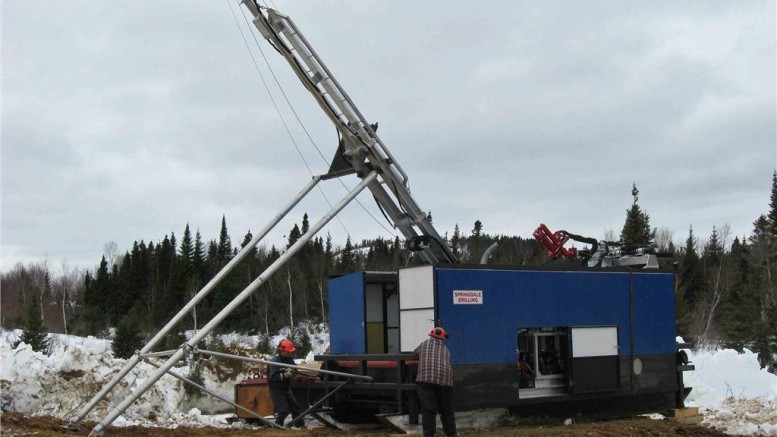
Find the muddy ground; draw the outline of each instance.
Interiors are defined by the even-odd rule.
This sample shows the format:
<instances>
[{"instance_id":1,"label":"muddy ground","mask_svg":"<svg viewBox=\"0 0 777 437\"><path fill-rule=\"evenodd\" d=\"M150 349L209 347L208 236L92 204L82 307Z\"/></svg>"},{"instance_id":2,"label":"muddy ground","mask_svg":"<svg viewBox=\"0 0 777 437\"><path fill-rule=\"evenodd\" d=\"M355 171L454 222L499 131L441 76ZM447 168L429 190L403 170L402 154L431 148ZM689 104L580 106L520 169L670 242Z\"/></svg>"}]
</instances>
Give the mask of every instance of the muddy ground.
<instances>
[{"instance_id":1,"label":"muddy ground","mask_svg":"<svg viewBox=\"0 0 777 437\"><path fill-rule=\"evenodd\" d=\"M679 423L672 420L654 420L640 417L604 421L580 422L567 426L556 420L539 423L513 423L485 429L460 429L461 436L505 437L510 436L526 437L559 436L602 437L641 436L682 436L719 437L729 435L722 432L697 425ZM111 427L105 433L106 437L257 437L265 436L346 437L354 436L381 437L397 435L395 431L384 429L341 431L319 427L303 430L239 429L209 428L179 428L174 430L162 428L130 427L123 428ZM26 417L19 413L3 413L0 417L0 434L4 437L62 437L87 436L95 424L90 422L83 422L78 425L76 430L65 429L66 421L50 417ZM443 432L438 430L438 436L442 436Z\"/></svg>"}]
</instances>

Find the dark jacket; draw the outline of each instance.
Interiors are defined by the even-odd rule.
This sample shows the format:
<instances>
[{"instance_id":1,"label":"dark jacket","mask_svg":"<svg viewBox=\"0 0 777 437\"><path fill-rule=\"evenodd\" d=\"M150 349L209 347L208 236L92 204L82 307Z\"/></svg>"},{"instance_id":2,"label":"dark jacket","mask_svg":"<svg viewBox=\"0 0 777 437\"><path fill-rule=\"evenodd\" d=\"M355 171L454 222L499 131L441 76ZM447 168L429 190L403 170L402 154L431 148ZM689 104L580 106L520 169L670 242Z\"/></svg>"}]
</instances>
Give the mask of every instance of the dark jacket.
<instances>
[{"instance_id":1,"label":"dark jacket","mask_svg":"<svg viewBox=\"0 0 777 437\"><path fill-rule=\"evenodd\" d=\"M281 373L288 368L284 367L271 365L268 365L269 385L270 389L283 390L290 388L290 379L282 380L281 377ZM292 357L286 358L279 354L271 358L271 362L293 365L297 365Z\"/></svg>"}]
</instances>

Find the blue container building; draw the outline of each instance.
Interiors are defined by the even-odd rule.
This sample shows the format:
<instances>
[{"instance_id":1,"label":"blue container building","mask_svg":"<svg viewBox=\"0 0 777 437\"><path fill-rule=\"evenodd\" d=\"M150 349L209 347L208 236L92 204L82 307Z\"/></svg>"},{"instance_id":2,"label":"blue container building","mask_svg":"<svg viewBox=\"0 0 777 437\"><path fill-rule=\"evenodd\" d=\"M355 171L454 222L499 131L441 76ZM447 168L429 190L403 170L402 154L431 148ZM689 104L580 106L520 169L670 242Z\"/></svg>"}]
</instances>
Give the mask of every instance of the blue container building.
<instances>
[{"instance_id":1,"label":"blue container building","mask_svg":"<svg viewBox=\"0 0 777 437\"><path fill-rule=\"evenodd\" d=\"M482 265L428 265L401 269L396 272L359 272L329 279L330 353L318 357L328 368L374 375L375 383L353 385L331 404L335 409L376 408L383 412L415 413L413 351L434 326L443 326L450 336L446 343L451 352L454 369L454 406L458 409L493 407L517 407L517 411L562 412L617 411L640 412L667 411L680 406L690 389L683 387L682 371L692 369L677 351L674 315L674 273L657 269L597 268L523 268Z\"/></svg>"}]
</instances>

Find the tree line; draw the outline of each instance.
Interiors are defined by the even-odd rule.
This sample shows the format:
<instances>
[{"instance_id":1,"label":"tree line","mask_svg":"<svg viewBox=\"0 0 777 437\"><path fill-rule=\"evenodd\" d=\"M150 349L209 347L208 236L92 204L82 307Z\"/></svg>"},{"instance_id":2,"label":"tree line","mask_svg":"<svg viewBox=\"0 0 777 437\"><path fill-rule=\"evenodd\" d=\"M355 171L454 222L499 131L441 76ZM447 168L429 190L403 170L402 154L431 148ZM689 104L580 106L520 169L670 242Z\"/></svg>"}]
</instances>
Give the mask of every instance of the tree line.
<instances>
[{"instance_id":1,"label":"tree line","mask_svg":"<svg viewBox=\"0 0 777 437\"><path fill-rule=\"evenodd\" d=\"M4 329L23 328L26 342L46 340L40 331L108 337L110 328L116 328L115 336L141 343L159 330L254 237L248 230L239 246L233 244L223 215L218 239L207 241L187 223L179 240L174 232L155 242L135 241L129 251L119 255L115 243L106 244L105 253L95 270L78 271L64 264L57 270L46 262L18 264L1 276L0 323ZM694 339L702 346L719 343L740 350L745 347L757 352L763 367L773 362L777 350L777 172L773 173L769 211L756 219L750 236L732 236L727 225L713 227L707 239L699 240L691 226L684 244L675 244L671 229L651 227L649 215L639 206L637 185L632 186L633 201L619 236L609 230L604 239L630 245L654 241L664 256L660 260L661 266L676 271L676 318L678 335ZM218 326L218 331L258 334L267 339L283 327L297 327L301 322L327 323L328 277L363 270L392 270L418 262L397 236L393 240L380 238L336 244L329 235L315 237ZM289 230L285 248L258 246L199 303L161 348L174 348L181 344L180 331L199 329L309 230L307 214ZM487 234L483 223L477 219L470 230L462 231L458 225L445 238L461 263L478 263L489 247L498 243L488 262L493 264L534 266L571 261L550 261L544 248L537 241L513 236Z\"/></svg>"}]
</instances>

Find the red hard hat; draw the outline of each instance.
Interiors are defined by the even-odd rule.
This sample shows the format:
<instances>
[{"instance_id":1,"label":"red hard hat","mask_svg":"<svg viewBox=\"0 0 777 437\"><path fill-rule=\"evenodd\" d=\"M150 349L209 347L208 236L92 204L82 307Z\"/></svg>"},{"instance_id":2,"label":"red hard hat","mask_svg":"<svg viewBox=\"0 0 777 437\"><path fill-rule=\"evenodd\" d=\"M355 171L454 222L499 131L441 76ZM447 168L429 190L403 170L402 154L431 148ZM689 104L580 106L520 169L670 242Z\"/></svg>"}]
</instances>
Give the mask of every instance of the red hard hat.
<instances>
[{"instance_id":1,"label":"red hard hat","mask_svg":"<svg viewBox=\"0 0 777 437\"><path fill-rule=\"evenodd\" d=\"M296 350L293 344L290 340L285 339L280 341L279 347L280 351L293 353Z\"/></svg>"},{"instance_id":2,"label":"red hard hat","mask_svg":"<svg viewBox=\"0 0 777 437\"><path fill-rule=\"evenodd\" d=\"M442 327L434 327L428 335L431 337L437 338L443 340L448 338L449 336Z\"/></svg>"}]
</instances>

